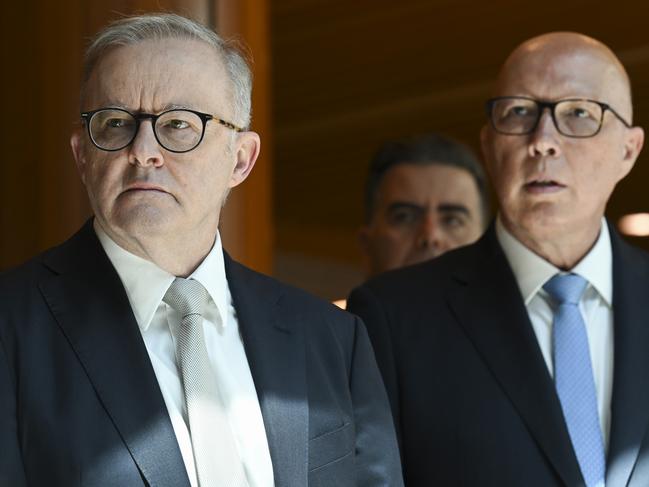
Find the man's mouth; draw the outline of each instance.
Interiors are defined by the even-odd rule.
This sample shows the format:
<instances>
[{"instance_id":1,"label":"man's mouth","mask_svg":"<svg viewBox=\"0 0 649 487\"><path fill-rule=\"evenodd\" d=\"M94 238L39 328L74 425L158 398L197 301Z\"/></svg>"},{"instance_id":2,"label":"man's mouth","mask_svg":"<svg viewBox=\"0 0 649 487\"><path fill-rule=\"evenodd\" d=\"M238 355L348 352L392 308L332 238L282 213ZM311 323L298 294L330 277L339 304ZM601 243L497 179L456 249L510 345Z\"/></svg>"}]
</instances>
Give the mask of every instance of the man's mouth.
<instances>
[{"instance_id":1,"label":"man's mouth","mask_svg":"<svg viewBox=\"0 0 649 487\"><path fill-rule=\"evenodd\" d=\"M166 193L164 189L158 186L149 184L135 184L128 187L123 191L123 193L144 191Z\"/></svg>"},{"instance_id":2,"label":"man's mouth","mask_svg":"<svg viewBox=\"0 0 649 487\"><path fill-rule=\"evenodd\" d=\"M539 179L537 180L533 180L529 182L524 185L525 189L530 193L539 194L551 193L559 191L566 186L554 180L548 179Z\"/></svg>"}]
</instances>

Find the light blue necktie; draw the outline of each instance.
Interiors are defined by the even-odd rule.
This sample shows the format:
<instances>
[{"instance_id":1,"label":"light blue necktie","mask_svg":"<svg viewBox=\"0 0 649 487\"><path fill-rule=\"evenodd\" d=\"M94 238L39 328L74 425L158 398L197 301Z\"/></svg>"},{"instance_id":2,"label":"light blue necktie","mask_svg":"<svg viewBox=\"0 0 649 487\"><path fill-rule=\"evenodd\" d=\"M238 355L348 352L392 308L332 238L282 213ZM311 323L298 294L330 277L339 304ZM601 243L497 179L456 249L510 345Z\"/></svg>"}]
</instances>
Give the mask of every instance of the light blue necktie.
<instances>
[{"instance_id":1,"label":"light blue necktie","mask_svg":"<svg viewBox=\"0 0 649 487\"><path fill-rule=\"evenodd\" d=\"M569 433L587 487L603 487L605 480L605 458L602 434L599 421L597 400L586 329L578 304L588 282L584 278L575 274L557 274L543 286L556 303L553 326L553 349L555 386L558 394Z\"/></svg>"}]
</instances>

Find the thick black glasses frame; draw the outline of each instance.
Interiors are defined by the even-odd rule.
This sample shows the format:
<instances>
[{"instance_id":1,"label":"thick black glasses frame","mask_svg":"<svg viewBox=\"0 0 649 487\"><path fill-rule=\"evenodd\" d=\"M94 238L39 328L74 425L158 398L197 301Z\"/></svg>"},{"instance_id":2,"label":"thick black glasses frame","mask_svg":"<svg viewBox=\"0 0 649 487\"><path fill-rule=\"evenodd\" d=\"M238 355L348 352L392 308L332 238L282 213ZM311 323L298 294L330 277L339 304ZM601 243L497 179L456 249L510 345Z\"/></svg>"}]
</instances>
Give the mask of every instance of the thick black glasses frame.
<instances>
[{"instance_id":1,"label":"thick black glasses frame","mask_svg":"<svg viewBox=\"0 0 649 487\"><path fill-rule=\"evenodd\" d=\"M88 135L93 144L99 149L104 151L113 152L121 150L130 145L135 139L139 131L141 120L151 120L152 128L155 138L159 145L169 152L178 153L185 153L195 149L202 141L204 137L206 125L209 120L213 120L218 123L237 132L243 131L243 129L229 122L209 114L189 109L182 108L178 108L167 110L158 114L140 113L134 114L127 110L120 108L105 107L96 110L80 113L81 117L87 128ZM173 111L184 111L192 113L199 117L202 122L202 130L201 135L198 141L192 148L182 151L170 149L162 143L158 136L156 128L156 122L162 116ZM134 119L136 124L133 136L127 143L120 147L115 149L107 149L99 146L93 137L90 129L91 121L94 115L103 111L120 111L130 115Z\"/></svg>"},{"instance_id":2,"label":"thick black glasses frame","mask_svg":"<svg viewBox=\"0 0 649 487\"><path fill-rule=\"evenodd\" d=\"M631 128L631 124L627 122L624 118L609 105L605 103L595 100L583 98L571 98L558 100L553 102L538 100L530 97L516 96L503 96L489 99L485 104L485 108L487 116L492 126L496 132L507 135L526 135L534 132L546 108L550 110L551 116L555 127L558 132L566 137L577 138L588 138L596 136L601 130L605 113L608 110L628 128ZM564 133L558 126L555 113L556 106L563 102L570 102L573 101L584 101L594 103L600 106L602 110L598 128L593 134L584 136L568 134ZM503 100L510 100L513 99L520 99L532 101L538 106L538 113L535 124L528 131L517 133L504 132L498 129L493 119L493 108L496 102Z\"/></svg>"}]
</instances>

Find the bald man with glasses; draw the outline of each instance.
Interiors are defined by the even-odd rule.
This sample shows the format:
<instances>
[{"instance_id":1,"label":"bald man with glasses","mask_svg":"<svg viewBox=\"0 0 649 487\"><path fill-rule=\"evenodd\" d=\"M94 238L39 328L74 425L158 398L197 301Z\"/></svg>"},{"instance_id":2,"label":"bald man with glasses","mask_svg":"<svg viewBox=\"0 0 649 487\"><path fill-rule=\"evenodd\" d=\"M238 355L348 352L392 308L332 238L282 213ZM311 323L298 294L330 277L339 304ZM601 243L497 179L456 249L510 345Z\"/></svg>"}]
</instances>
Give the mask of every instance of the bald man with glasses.
<instances>
[{"instance_id":1,"label":"bald man with glasses","mask_svg":"<svg viewBox=\"0 0 649 487\"><path fill-rule=\"evenodd\" d=\"M575 33L550 33L526 41L514 50L500 71L493 98L486 103L487 121L481 132L482 150L499 204L498 216L478 243L448 253L433 261L377 277L353 291L347 307L365 320L388 391L400 443L406 486L446 485L509 487L640 487L649 485L649 255L626 244L604 217L605 207L616 184L630 172L643 145L644 130L633 126L630 84L624 67L609 48L594 39Z\"/></svg>"}]
</instances>

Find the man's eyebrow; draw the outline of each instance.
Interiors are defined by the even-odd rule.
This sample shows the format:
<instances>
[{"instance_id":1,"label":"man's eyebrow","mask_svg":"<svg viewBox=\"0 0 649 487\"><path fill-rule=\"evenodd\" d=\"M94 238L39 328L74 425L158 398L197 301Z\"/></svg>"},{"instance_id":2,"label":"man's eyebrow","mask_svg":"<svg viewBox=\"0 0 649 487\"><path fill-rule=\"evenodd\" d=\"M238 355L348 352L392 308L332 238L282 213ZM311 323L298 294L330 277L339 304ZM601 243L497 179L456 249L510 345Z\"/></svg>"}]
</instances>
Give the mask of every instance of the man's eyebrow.
<instances>
[{"instance_id":1,"label":"man's eyebrow","mask_svg":"<svg viewBox=\"0 0 649 487\"><path fill-rule=\"evenodd\" d=\"M129 108L126 104L116 101L107 101L107 102L103 104L102 108L116 108L120 109L129 110Z\"/></svg>"},{"instance_id":2,"label":"man's eyebrow","mask_svg":"<svg viewBox=\"0 0 649 487\"><path fill-rule=\"evenodd\" d=\"M401 209L405 209L422 210L425 208L422 206L411 202L403 201L397 201L390 203L387 210L391 211Z\"/></svg>"},{"instance_id":3,"label":"man's eyebrow","mask_svg":"<svg viewBox=\"0 0 649 487\"><path fill-rule=\"evenodd\" d=\"M447 213L461 213L470 216L470 212L468 208L464 205L460 204L448 203L442 203L438 205L437 210L438 212Z\"/></svg>"},{"instance_id":4,"label":"man's eyebrow","mask_svg":"<svg viewBox=\"0 0 649 487\"><path fill-rule=\"evenodd\" d=\"M162 111L173 110L177 110L181 109L186 110L193 110L194 108L187 104L168 104L164 106L163 106L161 110Z\"/></svg>"},{"instance_id":5,"label":"man's eyebrow","mask_svg":"<svg viewBox=\"0 0 649 487\"><path fill-rule=\"evenodd\" d=\"M194 108L187 104L178 104L174 103L165 105L158 110L154 112L159 113L170 110L177 110L182 109L189 110L193 110ZM116 101L107 101L104 105L104 107L109 108L116 108L123 109L128 111L137 112L142 112L142 110L134 110L130 107L122 102Z\"/></svg>"}]
</instances>

